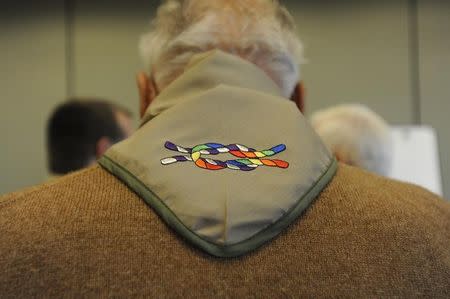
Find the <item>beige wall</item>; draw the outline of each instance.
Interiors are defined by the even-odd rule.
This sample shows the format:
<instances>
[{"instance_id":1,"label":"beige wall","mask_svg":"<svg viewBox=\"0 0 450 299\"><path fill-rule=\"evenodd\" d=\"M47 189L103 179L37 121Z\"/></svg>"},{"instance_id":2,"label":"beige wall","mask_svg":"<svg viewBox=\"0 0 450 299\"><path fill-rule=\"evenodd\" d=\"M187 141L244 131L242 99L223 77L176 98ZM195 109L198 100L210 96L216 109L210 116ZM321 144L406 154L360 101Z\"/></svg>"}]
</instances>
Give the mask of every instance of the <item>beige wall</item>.
<instances>
[{"instance_id":1,"label":"beige wall","mask_svg":"<svg viewBox=\"0 0 450 299\"><path fill-rule=\"evenodd\" d=\"M444 192L447 198L450 198L450 91L450 2L443 0L419 0L419 24L418 28L419 52L420 96L421 118L423 123L429 124L437 130L440 147L440 155L444 180Z\"/></svg>"},{"instance_id":2,"label":"beige wall","mask_svg":"<svg viewBox=\"0 0 450 299\"><path fill-rule=\"evenodd\" d=\"M27 186L39 183L46 179L45 145L45 137L44 130L47 117L54 105L63 99L66 91L64 8L60 1L49 1L45 3L26 2L26 9L18 4L13 5L0 4L0 99L1 103L0 116L0 134L1 138L0 155L0 194L12 191Z\"/></svg>"},{"instance_id":3,"label":"beige wall","mask_svg":"<svg viewBox=\"0 0 450 299\"><path fill-rule=\"evenodd\" d=\"M342 0L334 2L328 0L324 6L324 1L288 1L287 3L297 22L299 35L304 43L306 57L308 62L303 68L303 76L307 90L307 111L312 111L339 103L352 102L365 103L392 123L411 123L413 119L413 108L411 100L411 90L408 29L408 11L407 0L391 1L354 1Z\"/></svg>"},{"instance_id":4,"label":"beige wall","mask_svg":"<svg viewBox=\"0 0 450 299\"><path fill-rule=\"evenodd\" d=\"M347 102L361 102L367 104L393 124L409 124L421 121L438 129L443 167L445 194L450 198L450 162L446 154L450 148L450 137L446 130L450 123L446 113L449 109L450 90L445 75L446 68L450 67L450 45L445 35L449 32L450 16L449 5L444 1L419 1L418 26L416 31L414 25L413 0L385 1L325 1L285 0L298 22L298 32L304 42L308 64L303 67L303 75L307 88L308 101L307 112L338 103ZM52 105L60 100L65 94L82 96L91 95L107 97L137 112L137 94L133 77L140 67L137 46L139 35L145 30L157 1L138 0L125 2L73 0L68 2L68 18L64 19L62 4L53 3L57 12L50 20L35 12L43 9L33 10L32 18L25 15L16 17L9 27L2 26L1 42L8 44L6 51L2 48L0 53L10 69L21 70L27 69L28 62L40 61L42 65L32 65L33 72L44 70L37 78L33 77L33 84L40 92L9 87L19 85L19 77L3 78L0 83L1 106L13 111L0 120L2 136L8 136L11 145L0 148L0 157L2 164L7 164L11 179L1 180L0 194L25 185L37 183L44 177L43 122ZM50 62L42 52L20 56L27 36L45 41L40 47L46 48L45 52L52 53ZM28 116L32 118L24 125L16 120L23 98L40 99L39 104L32 102ZM23 145L28 143L20 137L26 133L35 137L33 151L28 150L27 161L23 161ZM21 25L24 19L34 19L33 24L27 27ZM69 36L64 36L64 20L68 26ZM57 23L61 26L46 26L48 22ZM68 41L69 48L64 49L65 37ZM27 174L23 173L24 164L28 166ZM63 78L68 78L68 87ZM68 58L65 67L65 54Z\"/></svg>"},{"instance_id":5,"label":"beige wall","mask_svg":"<svg viewBox=\"0 0 450 299\"><path fill-rule=\"evenodd\" d=\"M154 13L156 1L135 1L131 3L126 1L95 1L80 0L74 1L73 12L74 16L73 27L73 44L72 53L74 66L71 70L73 74L73 94L82 96L87 95L101 96L110 99L127 107L137 115L138 103L138 97L135 80L135 75L141 67L137 46L140 34L146 30L150 21L150 16Z\"/></svg>"}]
</instances>

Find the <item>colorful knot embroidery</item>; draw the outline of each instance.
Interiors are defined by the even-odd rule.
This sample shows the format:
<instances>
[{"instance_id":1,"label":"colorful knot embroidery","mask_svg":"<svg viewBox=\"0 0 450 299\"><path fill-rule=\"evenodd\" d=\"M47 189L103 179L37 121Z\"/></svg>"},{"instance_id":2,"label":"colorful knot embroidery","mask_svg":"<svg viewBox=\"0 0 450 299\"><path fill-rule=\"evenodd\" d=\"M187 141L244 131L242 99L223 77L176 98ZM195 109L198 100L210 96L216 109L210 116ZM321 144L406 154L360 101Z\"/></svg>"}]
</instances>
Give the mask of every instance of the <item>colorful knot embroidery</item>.
<instances>
[{"instance_id":1,"label":"colorful knot embroidery","mask_svg":"<svg viewBox=\"0 0 450 299\"><path fill-rule=\"evenodd\" d=\"M251 171L260 166L265 166L283 168L289 168L289 163L283 160L271 159L266 159L266 157L270 157L282 152L287 148L283 143L267 150L260 151L238 144L225 145L216 143L209 143L198 145L192 148L186 148L179 146L167 141L164 148L184 154L185 154L162 159L161 162L164 165L168 165L180 162L190 161L195 163L195 165L201 168L211 170L219 170L227 168L232 170ZM202 155L217 155L222 153L229 153L238 158L239 159L222 161L202 157Z\"/></svg>"}]
</instances>

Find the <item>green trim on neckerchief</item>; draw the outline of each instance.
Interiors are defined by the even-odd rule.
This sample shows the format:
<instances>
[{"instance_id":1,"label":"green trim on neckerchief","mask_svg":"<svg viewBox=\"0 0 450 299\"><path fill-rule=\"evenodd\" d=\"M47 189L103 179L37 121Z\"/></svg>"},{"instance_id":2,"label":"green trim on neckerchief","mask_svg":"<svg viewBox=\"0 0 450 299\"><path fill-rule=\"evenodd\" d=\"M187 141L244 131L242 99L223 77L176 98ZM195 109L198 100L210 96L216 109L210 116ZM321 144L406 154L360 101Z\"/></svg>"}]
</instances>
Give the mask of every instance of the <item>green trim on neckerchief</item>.
<instances>
[{"instance_id":1,"label":"green trim on neckerchief","mask_svg":"<svg viewBox=\"0 0 450 299\"><path fill-rule=\"evenodd\" d=\"M153 208L162 219L172 228L193 244L212 255L219 257L236 257L247 253L261 246L275 237L295 220L309 207L312 202L328 184L334 176L337 170L338 164L334 157L327 169L294 206L282 217L261 231L249 238L240 242L230 245L219 245L209 242L193 232L181 222L178 218L153 192L126 169L108 157L103 156L98 162L101 166L124 182L127 186L139 195L149 206Z\"/></svg>"}]
</instances>

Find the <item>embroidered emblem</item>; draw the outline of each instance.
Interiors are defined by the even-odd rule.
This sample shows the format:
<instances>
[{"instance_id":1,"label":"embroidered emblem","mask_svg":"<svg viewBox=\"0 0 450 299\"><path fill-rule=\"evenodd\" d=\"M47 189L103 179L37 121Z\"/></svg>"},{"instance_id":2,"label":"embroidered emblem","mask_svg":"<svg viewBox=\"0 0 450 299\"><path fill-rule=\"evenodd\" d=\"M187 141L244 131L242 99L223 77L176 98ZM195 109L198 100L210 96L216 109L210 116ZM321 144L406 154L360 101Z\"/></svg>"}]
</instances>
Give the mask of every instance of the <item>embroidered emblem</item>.
<instances>
[{"instance_id":1,"label":"embroidered emblem","mask_svg":"<svg viewBox=\"0 0 450 299\"><path fill-rule=\"evenodd\" d=\"M260 151L238 144L225 145L216 143L209 143L198 145L192 148L186 148L179 146L167 141L164 146L170 150L185 154L162 159L161 162L164 165L168 165L180 162L190 161L195 163L195 165L201 168L211 170L219 170L227 168L232 170L251 171L260 166L265 166L283 168L289 168L289 163L282 160L272 159L268 159L265 157L270 157L282 152L287 148L283 143L267 150ZM223 153L229 153L239 159L222 161L202 157L202 155L217 155Z\"/></svg>"}]
</instances>

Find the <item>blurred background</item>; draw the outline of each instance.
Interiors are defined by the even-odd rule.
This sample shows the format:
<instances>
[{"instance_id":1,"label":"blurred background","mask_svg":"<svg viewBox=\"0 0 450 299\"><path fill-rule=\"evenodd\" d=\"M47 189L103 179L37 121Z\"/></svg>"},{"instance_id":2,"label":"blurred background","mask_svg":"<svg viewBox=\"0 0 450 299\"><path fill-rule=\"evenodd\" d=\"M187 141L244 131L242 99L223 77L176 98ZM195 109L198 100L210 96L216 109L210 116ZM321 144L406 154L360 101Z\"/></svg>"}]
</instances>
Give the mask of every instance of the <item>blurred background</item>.
<instances>
[{"instance_id":1,"label":"blurred background","mask_svg":"<svg viewBox=\"0 0 450 299\"><path fill-rule=\"evenodd\" d=\"M45 181L47 177L45 143L45 124L53 108L70 96L94 96L110 99L132 111L137 117L138 99L134 76L142 65L138 56L137 43L141 34L145 32L159 2L155 0L103 1L72 0L56 1L0 2L0 58L2 70L0 76L0 134L1 138L0 157L0 194ZM298 33L304 43L308 63L301 68L307 95L307 113L339 103L364 103L393 125L430 125L437 131L444 195L450 198L450 132L450 79L450 1L439 0L356 1L281 0L290 9L298 25Z\"/></svg>"}]
</instances>

